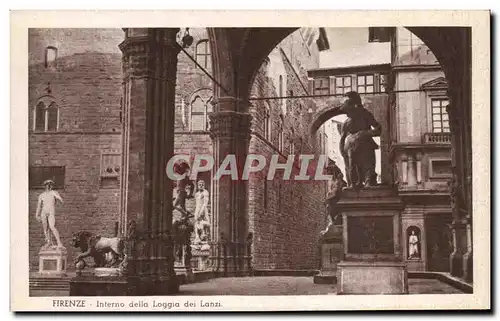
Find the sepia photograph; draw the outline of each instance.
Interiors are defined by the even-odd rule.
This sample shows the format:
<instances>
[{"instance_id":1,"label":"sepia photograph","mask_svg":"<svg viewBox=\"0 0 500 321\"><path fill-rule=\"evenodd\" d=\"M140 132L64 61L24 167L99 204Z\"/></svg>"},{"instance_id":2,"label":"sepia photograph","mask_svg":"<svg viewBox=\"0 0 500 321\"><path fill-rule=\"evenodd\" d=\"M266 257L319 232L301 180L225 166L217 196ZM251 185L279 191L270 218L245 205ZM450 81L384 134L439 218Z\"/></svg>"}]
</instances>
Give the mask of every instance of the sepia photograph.
<instances>
[{"instance_id":1,"label":"sepia photograph","mask_svg":"<svg viewBox=\"0 0 500 321\"><path fill-rule=\"evenodd\" d=\"M295 298L348 301L352 310L359 295L381 297L396 305L394 295L414 305L428 295L430 302L450 298L451 309L489 307L489 184L489 154L480 154L489 148L489 11L471 11L469 21L482 20L482 60L474 50L479 44L476 26L458 21L447 25L388 19L370 24L361 11L352 14L357 23L315 26L292 19L269 27L265 24L212 27L216 23L170 26L130 23L122 20L114 26L94 27L89 21L78 26L25 24L24 36L27 41L17 62L27 74L16 86L25 97L15 107L21 136L12 135L12 149L19 149L25 166L13 180L19 183L21 198L10 198L20 206L12 208L11 249L21 259L11 262L11 280L11 293L19 292L23 299L15 304L17 310L30 310L31 300L41 299L37 309L115 310L137 308L147 311L194 311L231 309L224 297L243 296L247 309L255 309L257 301ZM483 100L477 101L473 77L480 73ZM304 309L290 302L282 309ZM478 188L484 202L478 213ZM18 13L17 20L26 19L31 15ZM453 305L454 297L467 303Z\"/></svg>"}]
</instances>

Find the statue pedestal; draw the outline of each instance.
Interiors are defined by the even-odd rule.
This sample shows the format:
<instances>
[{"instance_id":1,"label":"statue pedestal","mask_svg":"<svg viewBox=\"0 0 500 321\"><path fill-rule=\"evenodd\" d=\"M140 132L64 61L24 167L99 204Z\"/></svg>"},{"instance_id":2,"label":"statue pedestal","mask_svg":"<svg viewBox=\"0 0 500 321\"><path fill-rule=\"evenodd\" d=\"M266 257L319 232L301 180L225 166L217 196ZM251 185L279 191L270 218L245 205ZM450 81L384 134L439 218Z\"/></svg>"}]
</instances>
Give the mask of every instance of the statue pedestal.
<instances>
[{"instance_id":1,"label":"statue pedestal","mask_svg":"<svg viewBox=\"0 0 500 321\"><path fill-rule=\"evenodd\" d=\"M52 246L45 246L40 249L39 254L39 269L38 273L42 276L63 276L66 274L67 264L67 252L66 248L62 247Z\"/></svg>"},{"instance_id":2,"label":"statue pedestal","mask_svg":"<svg viewBox=\"0 0 500 321\"><path fill-rule=\"evenodd\" d=\"M207 270L209 266L210 249L210 245L206 242L204 242L200 244L195 244L191 245L192 252L191 265L192 266L194 270L201 271Z\"/></svg>"},{"instance_id":3,"label":"statue pedestal","mask_svg":"<svg viewBox=\"0 0 500 321\"><path fill-rule=\"evenodd\" d=\"M122 274L122 270L119 268L106 268L100 267L102 268L95 268L93 272L93 275L97 277L114 277L121 276Z\"/></svg>"},{"instance_id":4,"label":"statue pedestal","mask_svg":"<svg viewBox=\"0 0 500 321\"><path fill-rule=\"evenodd\" d=\"M314 276L314 284L337 284L337 265L343 256L343 245L342 241L343 229L342 225L330 225L327 231L320 239L320 258L321 262L320 273Z\"/></svg>"},{"instance_id":5,"label":"statue pedestal","mask_svg":"<svg viewBox=\"0 0 500 321\"><path fill-rule=\"evenodd\" d=\"M408 294L408 289L407 273L405 264L401 262L364 262L344 261L337 264L340 271L340 278L338 294Z\"/></svg>"},{"instance_id":6,"label":"statue pedestal","mask_svg":"<svg viewBox=\"0 0 500 321\"><path fill-rule=\"evenodd\" d=\"M401 234L401 212L404 207L402 200L397 196L397 192L386 186L368 187L358 191L350 189L344 190L342 198L337 204L338 209L343 215L343 232L344 260L338 264L339 276L338 294L408 294L407 267L402 261Z\"/></svg>"},{"instance_id":7,"label":"statue pedestal","mask_svg":"<svg viewBox=\"0 0 500 321\"><path fill-rule=\"evenodd\" d=\"M189 245L182 245L183 249L182 253L182 257L180 260L176 260L174 263L174 270L179 278L181 283L190 283L194 281L194 277L193 270L190 264L190 260L191 255L189 254L188 253L188 246L191 246Z\"/></svg>"}]
</instances>

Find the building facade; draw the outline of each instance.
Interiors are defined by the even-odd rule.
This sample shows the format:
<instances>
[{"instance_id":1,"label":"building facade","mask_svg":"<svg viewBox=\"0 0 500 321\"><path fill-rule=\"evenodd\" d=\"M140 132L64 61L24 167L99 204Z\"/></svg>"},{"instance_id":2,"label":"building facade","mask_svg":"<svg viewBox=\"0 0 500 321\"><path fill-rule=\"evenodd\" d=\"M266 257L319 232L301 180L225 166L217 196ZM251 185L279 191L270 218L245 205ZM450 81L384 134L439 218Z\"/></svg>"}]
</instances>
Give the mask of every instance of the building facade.
<instances>
[{"instance_id":1,"label":"building facade","mask_svg":"<svg viewBox=\"0 0 500 321\"><path fill-rule=\"evenodd\" d=\"M73 233L83 230L109 236L117 234L120 212L121 132L123 116L122 56L118 46L124 39L123 29L30 29L29 95L30 113L29 127L30 201L30 270L36 270L38 262L37 253L43 242L43 231L40 223L35 220L36 203L44 180L53 179L64 201L56 210L56 225L68 250L70 260L76 253L71 244ZM309 94L306 70L319 67L319 51L325 47L324 31L303 28L290 35L272 51L257 74L252 90L253 97L267 97L271 99L254 101L251 108L253 117L249 152L265 155L268 160L272 154L280 154L280 162L285 162L288 156L306 152L318 155L325 152L325 140L320 144L312 146L306 138L310 111L316 108L311 99L274 99L278 97ZM252 179L248 188L248 226L253 235L253 264L256 269L313 269L317 267L317 241L325 221L324 196L326 192L324 182L297 184L291 181L282 181L277 174L274 180ZM213 111L213 83L201 68L211 72L211 53L206 29L189 29L194 44L186 50L198 64L181 52L178 57L176 95L175 152L189 155L212 154L212 140L209 134L210 123L208 115ZM211 174L202 172L197 179L205 180L207 190L211 193ZM317 137L324 137L324 129L319 129ZM307 233L303 233L303 226L308 226ZM188 210L195 206L190 201Z\"/></svg>"},{"instance_id":2,"label":"building facade","mask_svg":"<svg viewBox=\"0 0 500 321\"><path fill-rule=\"evenodd\" d=\"M354 64L347 66L349 59L345 49L335 53L335 48L324 54L321 68L308 71L314 95L333 95L327 98L317 98L323 105L332 106L341 103L341 95L349 91L357 91L361 96L365 107L372 112L383 128L378 142L380 147L377 157L377 172L381 184L396 186L399 194L404 199L405 207L402 213L401 245L404 250L403 255L410 271L449 271L449 262L453 247L449 225L452 219L448 184L451 177L451 138L447 111L448 99L446 95L447 83L442 70L435 56L423 42L405 28L388 28L385 33L377 34L370 28L357 28L347 32L332 31L341 43L344 36L357 45L359 55L350 60ZM340 134L334 127L326 133L336 142L331 145L338 145ZM414 239L418 238L417 251L410 247L410 238ZM356 65L361 61L375 62L370 65ZM339 124L343 121L336 117L330 121ZM359 52L364 52L366 60L362 59ZM341 156L335 159L342 161Z\"/></svg>"}]
</instances>

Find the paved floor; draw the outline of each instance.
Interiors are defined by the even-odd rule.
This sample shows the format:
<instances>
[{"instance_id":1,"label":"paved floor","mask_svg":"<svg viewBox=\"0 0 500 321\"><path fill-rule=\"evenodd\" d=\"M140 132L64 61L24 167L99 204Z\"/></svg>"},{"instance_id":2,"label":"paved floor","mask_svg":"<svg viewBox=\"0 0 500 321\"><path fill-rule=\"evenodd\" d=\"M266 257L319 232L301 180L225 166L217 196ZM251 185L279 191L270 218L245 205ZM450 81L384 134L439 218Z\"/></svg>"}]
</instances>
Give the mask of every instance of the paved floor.
<instances>
[{"instance_id":1,"label":"paved floor","mask_svg":"<svg viewBox=\"0 0 500 321\"><path fill-rule=\"evenodd\" d=\"M182 285L180 289L182 295L288 295L332 295L336 294L336 287L332 285L318 284L313 284L313 277L242 277L240 278L223 278L211 279L204 282ZM455 293L462 293L461 291L449 285L434 279L409 279L409 290L410 294L432 294ZM36 290L31 292L31 296L69 296L69 291L54 291Z\"/></svg>"},{"instance_id":2,"label":"paved floor","mask_svg":"<svg viewBox=\"0 0 500 321\"><path fill-rule=\"evenodd\" d=\"M180 290L182 295L311 295L336 294L336 289L333 285L313 284L313 277L243 277L241 278L223 278L213 279L200 283L182 285ZM455 293L462 293L461 291L449 285L434 279L409 279L409 290L410 294L432 294Z\"/></svg>"}]
</instances>

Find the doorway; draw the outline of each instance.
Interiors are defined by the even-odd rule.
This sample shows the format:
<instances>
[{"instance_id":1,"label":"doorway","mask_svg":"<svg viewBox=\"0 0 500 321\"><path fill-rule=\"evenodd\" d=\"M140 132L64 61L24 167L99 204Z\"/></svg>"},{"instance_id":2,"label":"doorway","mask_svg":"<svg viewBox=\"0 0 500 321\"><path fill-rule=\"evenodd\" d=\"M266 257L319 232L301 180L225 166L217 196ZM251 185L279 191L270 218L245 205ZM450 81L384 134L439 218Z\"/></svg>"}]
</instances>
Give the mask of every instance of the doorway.
<instances>
[{"instance_id":1,"label":"doorway","mask_svg":"<svg viewBox=\"0 0 500 321\"><path fill-rule=\"evenodd\" d=\"M442 214L430 214L425 217L425 226L427 237L427 270L437 272L449 272L449 263L450 255L453 250L452 236L450 226L452 219L451 213L446 213Z\"/></svg>"}]
</instances>

